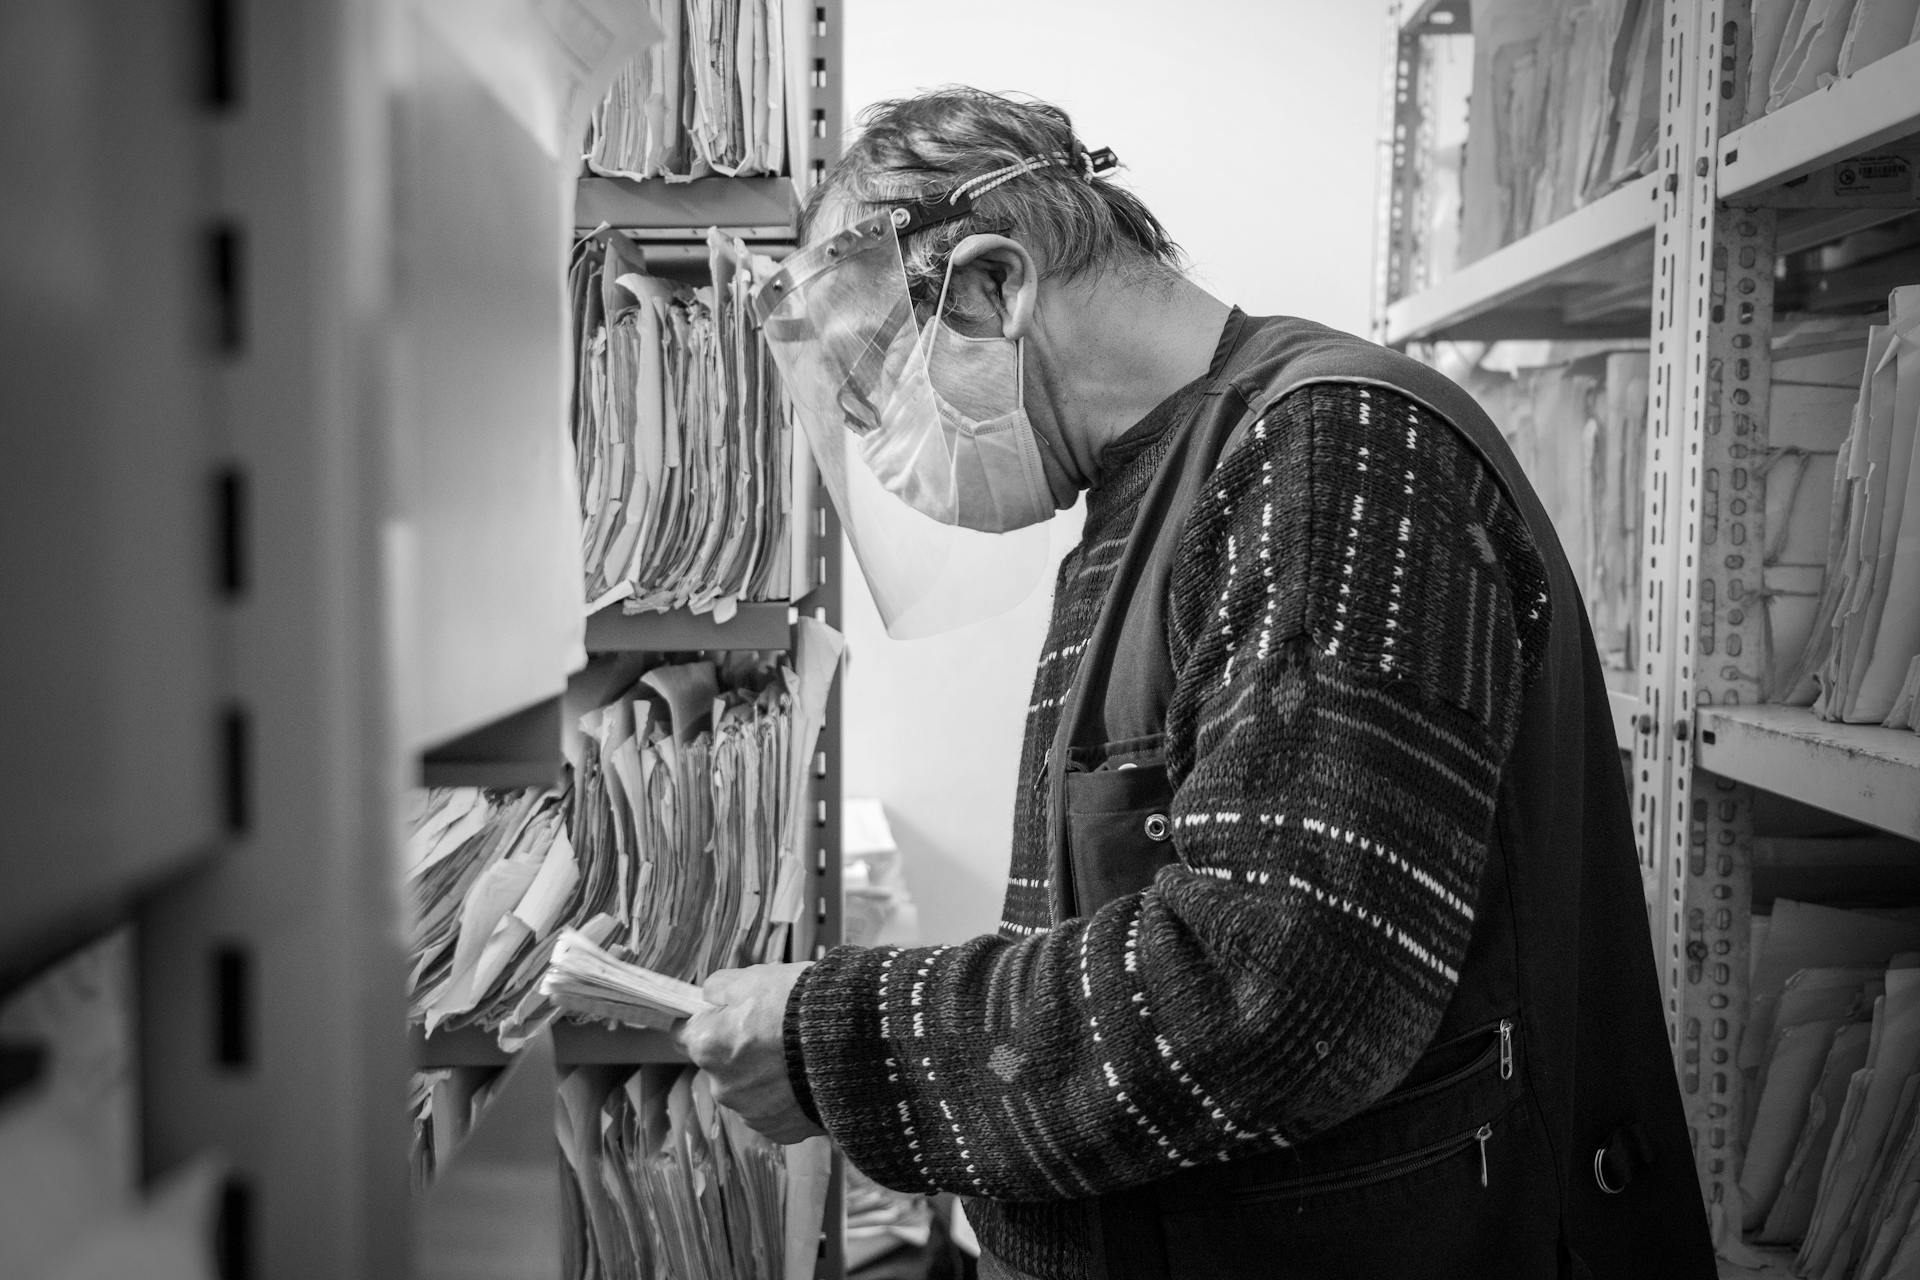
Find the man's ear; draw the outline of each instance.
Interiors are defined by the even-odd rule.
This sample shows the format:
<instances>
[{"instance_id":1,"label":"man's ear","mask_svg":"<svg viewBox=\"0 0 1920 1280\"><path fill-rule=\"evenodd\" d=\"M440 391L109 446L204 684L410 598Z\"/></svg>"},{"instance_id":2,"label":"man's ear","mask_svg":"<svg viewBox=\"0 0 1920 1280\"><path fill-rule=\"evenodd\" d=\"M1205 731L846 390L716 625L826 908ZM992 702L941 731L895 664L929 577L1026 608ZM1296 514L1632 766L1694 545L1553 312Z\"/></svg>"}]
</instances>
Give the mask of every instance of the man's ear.
<instances>
[{"instance_id":1,"label":"man's ear","mask_svg":"<svg viewBox=\"0 0 1920 1280\"><path fill-rule=\"evenodd\" d=\"M959 242L951 256L955 287L971 309L983 308L999 318L1001 335L1009 339L1019 339L1031 333L1037 301L1038 275L1031 253L1017 241L998 234L975 234Z\"/></svg>"}]
</instances>

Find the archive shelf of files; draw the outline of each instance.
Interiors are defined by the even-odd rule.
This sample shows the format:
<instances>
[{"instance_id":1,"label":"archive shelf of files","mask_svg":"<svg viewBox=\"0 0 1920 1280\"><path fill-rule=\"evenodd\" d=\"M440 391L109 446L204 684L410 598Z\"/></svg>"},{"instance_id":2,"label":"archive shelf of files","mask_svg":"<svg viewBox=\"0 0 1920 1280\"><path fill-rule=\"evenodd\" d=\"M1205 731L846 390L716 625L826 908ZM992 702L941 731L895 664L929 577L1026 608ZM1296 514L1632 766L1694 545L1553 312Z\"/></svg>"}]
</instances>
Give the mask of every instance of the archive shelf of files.
<instances>
[{"instance_id":1,"label":"archive shelf of files","mask_svg":"<svg viewBox=\"0 0 1920 1280\"><path fill-rule=\"evenodd\" d=\"M1633 572L1625 602L1631 637L1608 657L1618 735L1630 779L1646 897L1696 1155L1721 1254L1788 1273L1793 1253L1748 1253L1757 1239L1802 1248L1797 1265L1828 1276L1885 1275L1901 1230L1872 1220L1896 1204L1858 1205L1843 1227L1819 1219L1801 1242L1756 1225L1752 1170L1741 1187L1780 974L1767 979L1772 904L1820 892L1915 905L1910 870L1920 859L1920 745L1910 707L1857 696L1870 651L1885 691L1914 675L1912 550L1882 537L1879 586L1857 547L1867 479L1871 404L1896 387L1892 354L1877 385L1865 357L1907 348L1888 329L1889 290L1920 282L1920 8L1909 0L1622 0L1594 5L1485 0L1409 0L1400 7L1381 204L1375 337L1451 367L1558 386L1607 354L1645 362L1644 424L1630 452L1639 471L1621 519L1576 513L1585 538L1625 537ZM1494 411L1523 457L1572 458L1598 509L1614 423L1599 408L1562 421L1504 419ZM1615 147L1630 132L1643 144L1604 156L1556 157L1554 138L1593 138ZM1893 494L1871 510L1914 539L1920 507ZM1877 1177L1901 1178L1909 1130L1888 1137ZM1880 428L1878 461L1914 438L1911 418ZM1588 586L1597 623L1618 605L1619 582ZM1511 106L1504 119L1467 118L1457 98ZM1823 684L1782 679L1798 666L1821 671ZM1535 476L1552 510L1560 480ZM1513 364L1561 362L1551 376ZM1807 1152L1817 1182L1827 1149ZM1868 1181L1837 1163L1828 1178Z\"/></svg>"},{"instance_id":2,"label":"archive shelf of files","mask_svg":"<svg viewBox=\"0 0 1920 1280\"><path fill-rule=\"evenodd\" d=\"M660 1036L569 1027L524 1049L432 1191L410 1196L402 1102L417 1051L407 1032L397 862L406 796L416 785L541 786L559 781L569 683L589 654L782 647L801 618L837 616L837 536L828 511L814 511L821 583L801 600L744 603L724 621L688 614L586 616L580 601L577 497L566 477L566 257L576 230L606 222L666 241L717 226L774 252L840 137L838 0L790 4L786 56L796 143L775 175L578 181L578 150L547 126L570 106L556 60L527 73L542 37L588 65L648 6L583 1L474 10L442 0L320 0L302 5L64 0L7 7L0 44L39 51L9 86L26 127L0 138L0 160L29 193L0 244L10 376L0 382L0 416L22 427L7 478L7 760L20 802L0 875L0 1003L75 952L130 933L136 1155L92 1198L79 1241L142 1210L144 1193L205 1156L220 1170L201 1207L223 1276L559 1274L562 1262L552 1073L569 1062L652 1061L671 1056ZM838 699L834 697L814 774L812 903L822 941L838 937ZM34 1105L47 1059L9 1039L0 1049L0 1109ZM40 1173L0 1143L0 1184L14 1192ZM817 1274L841 1272L835 1191ZM532 23L527 31L476 30L487 21Z\"/></svg>"}]
</instances>

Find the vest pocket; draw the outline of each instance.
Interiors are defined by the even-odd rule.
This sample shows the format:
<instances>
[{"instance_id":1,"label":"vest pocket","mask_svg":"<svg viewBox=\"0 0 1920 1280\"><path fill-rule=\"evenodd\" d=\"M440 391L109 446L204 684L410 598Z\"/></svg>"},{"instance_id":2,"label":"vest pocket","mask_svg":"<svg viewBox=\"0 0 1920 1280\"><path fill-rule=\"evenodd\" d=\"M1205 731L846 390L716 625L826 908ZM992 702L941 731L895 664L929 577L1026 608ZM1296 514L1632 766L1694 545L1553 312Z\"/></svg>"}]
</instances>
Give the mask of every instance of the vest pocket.
<instances>
[{"instance_id":1,"label":"vest pocket","mask_svg":"<svg viewBox=\"0 0 1920 1280\"><path fill-rule=\"evenodd\" d=\"M1444 1173L1450 1185L1465 1186L1466 1169L1474 1189L1492 1185L1500 1170L1499 1151L1516 1143L1507 1119L1523 1098L1523 1083L1514 1067L1514 1021L1504 1018L1430 1047L1403 1083L1363 1112L1289 1149L1193 1170L1158 1183L1160 1206L1171 1213L1208 1209L1217 1204L1325 1202L1340 1193L1369 1191L1368 1200L1399 1197L1407 1185L1426 1181L1425 1173L1450 1159L1471 1157L1470 1164Z\"/></svg>"},{"instance_id":2,"label":"vest pocket","mask_svg":"<svg viewBox=\"0 0 1920 1280\"><path fill-rule=\"evenodd\" d=\"M1161 1198L1167 1280L1248 1280L1282 1275L1306 1277L1363 1276L1371 1280L1424 1280L1429 1277L1474 1277L1478 1280L1532 1280L1556 1274L1557 1220L1549 1155L1526 1102L1517 1098L1474 1124L1378 1160L1293 1178L1244 1185L1208 1197ZM1135 1275L1123 1265L1115 1275Z\"/></svg>"},{"instance_id":3,"label":"vest pocket","mask_svg":"<svg viewBox=\"0 0 1920 1280\"><path fill-rule=\"evenodd\" d=\"M1069 772L1065 779L1069 865L1073 882L1069 915L1089 915L1110 901L1150 886L1159 868L1176 862L1171 817L1172 792L1164 764L1156 760L1114 768Z\"/></svg>"},{"instance_id":4,"label":"vest pocket","mask_svg":"<svg viewBox=\"0 0 1920 1280\"><path fill-rule=\"evenodd\" d=\"M1361 1189L1405 1178L1442 1163L1468 1155L1477 1149L1480 1186L1490 1186L1487 1145L1495 1136L1496 1120L1490 1119L1471 1128L1409 1152L1355 1167L1245 1188L1229 1197L1224 1203L1244 1205L1305 1198Z\"/></svg>"}]
</instances>

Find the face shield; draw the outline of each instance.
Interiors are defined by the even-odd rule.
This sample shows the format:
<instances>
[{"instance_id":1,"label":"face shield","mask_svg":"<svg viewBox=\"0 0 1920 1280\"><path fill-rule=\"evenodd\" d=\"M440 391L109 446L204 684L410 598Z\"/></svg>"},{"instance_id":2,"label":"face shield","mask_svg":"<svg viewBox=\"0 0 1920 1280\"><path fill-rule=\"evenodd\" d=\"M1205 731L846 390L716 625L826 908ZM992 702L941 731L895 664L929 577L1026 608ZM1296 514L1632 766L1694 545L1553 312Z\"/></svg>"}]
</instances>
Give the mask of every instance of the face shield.
<instances>
[{"instance_id":1,"label":"face shield","mask_svg":"<svg viewBox=\"0 0 1920 1280\"><path fill-rule=\"evenodd\" d=\"M894 219L882 213L790 258L758 290L753 303L767 342L889 634L897 639L929 636L1006 611L1028 595L1045 569L1049 541L1043 524L992 532L994 512L1034 505L1034 485L1047 494L1029 433L1023 445L1006 423L985 420L950 389L947 399L937 395L928 362L951 359L939 319L920 324L909 293Z\"/></svg>"}]
</instances>

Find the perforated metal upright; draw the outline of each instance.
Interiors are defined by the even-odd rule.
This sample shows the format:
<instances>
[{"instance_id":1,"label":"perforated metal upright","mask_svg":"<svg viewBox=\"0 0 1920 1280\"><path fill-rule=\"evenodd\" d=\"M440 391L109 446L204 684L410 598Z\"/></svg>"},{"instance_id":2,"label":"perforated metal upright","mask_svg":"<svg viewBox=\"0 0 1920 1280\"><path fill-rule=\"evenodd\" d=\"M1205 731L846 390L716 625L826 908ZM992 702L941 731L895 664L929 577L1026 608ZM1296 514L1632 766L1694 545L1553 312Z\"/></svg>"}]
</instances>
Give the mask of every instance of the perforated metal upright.
<instances>
[{"instance_id":1,"label":"perforated metal upright","mask_svg":"<svg viewBox=\"0 0 1920 1280\"><path fill-rule=\"evenodd\" d=\"M1663 540L1654 561L1664 572L1649 584L1649 632L1672 650L1659 702L1650 703L1667 796L1652 818L1661 851L1660 953L1684 1099L1705 1194L1718 1231L1738 1231L1737 1171L1742 1082L1736 1057L1746 1017L1750 914L1752 790L1699 772L1695 764L1694 713L1700 707L1759 701L1764 659L1760 581L1773 298L1774 216L1769 210L1718 207L1716 160L1720 136L1740 124L1749 12L1747 0L1687 0L1669 7L1664 68L1663 167L1669 176L1659 232L1649 513Z\"/></svg>"},{"instance_id":2,"label":"perforated metal upright","mask_svg":"<svg viewBox=\"0 0 1920 1280\"><path fill-rule=\"evenodd\" d=\"M842 782L844 669L831 690L814 769L814 908L820 938L837 942L843 938ZM841 0L818 0L814 7L804 171L796 164L795 179L805 195L838 157L845 128L841 54L843 46ZM818 576L821 584L807 600L809 613L839 630L842 625L842 532L824 486L819 487L815 515L819 552ZM844 1280L846 1273L846 1163L837 1149L825 1212L825 1229L815 1275L821 1280ZM817 945L815 959L824 947Z\"/></svg>"}]
</instances>

